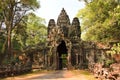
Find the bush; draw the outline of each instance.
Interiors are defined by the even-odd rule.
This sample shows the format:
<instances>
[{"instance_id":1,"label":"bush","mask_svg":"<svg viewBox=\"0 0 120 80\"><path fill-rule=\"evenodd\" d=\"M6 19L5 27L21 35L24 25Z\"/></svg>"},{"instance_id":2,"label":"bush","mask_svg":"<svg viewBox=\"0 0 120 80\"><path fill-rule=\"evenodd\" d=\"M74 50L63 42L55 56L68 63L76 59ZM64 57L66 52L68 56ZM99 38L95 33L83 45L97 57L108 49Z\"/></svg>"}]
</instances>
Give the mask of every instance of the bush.
<instances>
[{"instance_id":1,"label":"bush","mask_svg":"<svg viewBox=\"0 0 120 80\"><path fill-rule=\"evenodd\" d=\"M113 63L116 61L112 60L109 59L105 61L104 66L104 67L108 67Z\"/></svg>"}]
</instances>

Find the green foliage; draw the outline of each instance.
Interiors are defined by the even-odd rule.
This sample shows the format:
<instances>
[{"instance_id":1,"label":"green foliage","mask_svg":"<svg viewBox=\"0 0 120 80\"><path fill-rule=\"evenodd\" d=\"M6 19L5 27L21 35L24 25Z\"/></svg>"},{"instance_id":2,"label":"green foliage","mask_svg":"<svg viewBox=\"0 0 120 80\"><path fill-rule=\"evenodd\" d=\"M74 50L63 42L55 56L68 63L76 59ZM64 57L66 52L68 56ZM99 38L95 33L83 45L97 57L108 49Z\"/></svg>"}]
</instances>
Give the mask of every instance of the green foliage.
<instances>
[{"instance_id":1,"label":"green foliage","mask_svg":"<svg viewBox=\"0 0 120 80\"><path fill-rule=\"evenodd\" d=\"M15 54L13 54L14 50L20 51L23 50L23 49L26 45L26 41L29 34L27 34L27 22L28 18L25 16L33 10L35 10L39 8L39 4L37 0L0 0L0 65L5 58L5 63L9 63L11 61L11 57ZM1 34L1 30L5 30L4 31L4 33ZM7 58L4 57L8 56L7 57ZM4 29L3 28L4 26ZM5 36L4 34L5 33Z\"/></svg>"},{"instance_id":2,"label":"green foliage","mask_svg":"<svg viewBox=\"0 0 120 80\"><path fill-rule=\"evenodd\" d=\"M19 26L15 28L12 33L12 45L14 50L23 50L24 47L26 43L26 40L27 36L28 36L26 31L27 27L25 26L27 26L26 21L27 23L27 19L25 15L18 25Z\"/></svg>"},{"instance_id":3,"label":"green foliage","mask_svg":"<svg viewBox=\"0 0 120 80\"><path fill-rule=\"evenodd\" d=\"M0 35L0 53L4 53L5 52L6 44L6 36L5 32L1 30Z\"/></svg>"},{"instance_id":4,"label":"green foliage","mask_svg":"<svg viewBox=\"0 0 120 80\"><path fill-rule=\"evenodd\" d=\"M96 55L98 56L97 59L98 59L97 62L98 63L104 64L104 67L109 67L110 65L111 64L115 62L116 61L112 58L107 58L105 54L106 54L105 52L103 55L102 53L100 57L100 55Z\"/></svg>"},{"instance_id":5,"label":"green foliage","mask_svg":"<svg viewBox=\"0 0 120 80\"><path fill-rule=\"evenodd\" d=\"M36 46L38 49L38 44L40 43L44 43L46 40L47 30L45 29L47 29L45 25L43 24L45 24L45 20L40 17L36 16L34 13L30 13L28 14L25 16L24 16L22 20L18 25L17 29L14 29L13 34L12 41L13 39L12 43L13 41L13 48L16 50L23 50L23 48L32 46L30 49L34 47L35 50Z\"/></svg>"},{"instance_id":6,"label":"green foliage","mask_svg":"<svg viewBox=\"0 0 120 80\"><path fill-rule=\"evenodd\" d=\"M108 54L113 54L111 55L116 54L120 54L120 43L116 43L118 44L114 44L110 51L107 51Z\"/></svg>"},{"instance_id":7,"label":"green foliage","mask_svg":"<svg viewBox=\"0 0 120 80\"><path fill-rule=\"evenodd\" d=\"M25 5L30 5L28 6L32 8L30 9L35 9L40 7L38 0L20 0L21 3Z\"/></svg>"},{"instance_id":8,"label":"green foliage","mask_svg":"<svg viewBox=\"0 0 120 80\"><path fill-rule=\"evenodd\" d=\"M112 48L112 51L114 51L114 53L117 52L115 53L120 54L120 43L116 43L118 44L114 44Z\"/></svg>"},{"instance_id":9,"label":"green foliage","mask_svg":"<svg viewBox=\"0 0 120 80\"><path fill-rule=\"evenodd\" d=\"M67 56L67 54L62 54L61 58L66 58Z\"/></svg>"},{"instance_id":10,"label":"green foliage","mask_svg":"<svg viewBox=\"0 0 120 80\"><path fill-rule=\"evenodd\" d=\"M78 1L83 1L87 4L92 1L94 0L80 0Z\"/></svg>"},{"instance_id":11,"label":"green foliage","mask_svg":"<svg viewBox=\"0 0 120 80\"><path fill-rule=\"evenodd\" d=\"M105 61L104 67L108 67L113 63L116 61L109 59L108 59L106 60Z\"/></svg>"},{"instance_id":12,"label":"green foliage","mask_svg":"<svg viewBox=\"0 0 120 80\"><path fill-rule=\"evenodd\" d=\"M12 44L14 45L12 45L14 50L23 50L21 49L22 47L19 41L15 39L14 38Z\"/></svg>"},{"instance_id":13,"label":"green foliage","mask_svg":"<svg viewBox=\"0 0 120 80\"><path fill-rule=\"evenodd\" d=\"M27 34L28 36L26 42L27 47L29 45L33 45L37 44L41 42L45 42L46 40L47 35L46 37L47 33L47 27L43 24L45 24L45 20L44 19L39 17L32 13L28 14L27 18L28 16L27 25Z\"/></svg>"},{"instance_id":14,"label":"green foliage","mask_svg":"<svg viewBox=\"0 0 120 80\"><path fill-rule=\"evenodd\" d=\"M38 8L39 8L39 4L37 0L0 0L0 30L2 29L1 26L4 26L4 30L6 31L7 37L5 37L7 41L5 41L5 43L6 47L3 46L2 48L6 50L9 54L11 54L11 50L12 46L15 50L16 47L16 49L21 48L19 47L25 45L25 42L23 43L21 42L25 41L26 35L25 28L26 28L25 25L26 25L24 21L23 20L24 17L28 11L34 10ZM13 47L12 45L11 41L12 43L13 41ZM4 24L4 25L2 24L3 22ZM3 45L2 43L1 45Z\"/></svg>"},{"instance_id":15,"label":"green foliage","mask_svg":"<svg viewBox=\"0 0 120 80\"><path fill-rule=\"evenodd\" d=\"M10 64L14 65L15 63L19 63L20 61L18 57L12 57L8 60L7 58L2 61L2 64L6 65Z\"/></svg>"},{"instance_id":16,"label":"green foliage","mask_svg":"<svg viewBox=\"0 0 120 80\"><path fill-rule=\"evenodd\" d=\"M82 37L84 40L91 41L100 41L104 42L113 41L120 40L120 36L119 38L120 32L120 4L119 0L92 0L93 1L87 4L86 3L86 7L79 11L77 15L81 20L82 18L82 23L81 21L82 27L81 27L82 29Z\"/></svg>"}]
</instances>

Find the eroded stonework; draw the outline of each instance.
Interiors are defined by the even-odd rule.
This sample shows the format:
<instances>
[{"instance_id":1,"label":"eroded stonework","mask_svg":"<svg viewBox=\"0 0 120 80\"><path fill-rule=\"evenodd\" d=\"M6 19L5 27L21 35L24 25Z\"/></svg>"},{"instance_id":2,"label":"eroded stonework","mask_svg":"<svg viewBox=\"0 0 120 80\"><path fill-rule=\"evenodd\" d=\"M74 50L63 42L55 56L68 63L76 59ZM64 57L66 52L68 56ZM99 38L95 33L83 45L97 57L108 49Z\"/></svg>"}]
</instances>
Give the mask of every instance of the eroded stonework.
<instances>
[{"instance_id":1,"label":"eroded stonework","mask_svg":"<svg viewBox=\"0 0 120 80\"><path fill-rule=\"evenodd\" d=\"M99 43L90 42L81 40L81 29L79 19L77 17L73 18L72 23L70 23L70 21L69 17L64 9L62 9L56 23L54 19L50 19L48 26L48 30L47 41L44 45L41 49L42 50L38 51L38 54L33 54L34 56L38 56L36 57L40 59L33 58L33 64L35 61L35 64L37 63L38 68L52 70L61 70L65 68L70 69L84 69L86 68L92 70L93 66L101 57L106 57L102 55L105 55L106 51L110 49L110 47L99 47L101 46L97 44ZM32 65L35 66L37 66L36 65Z\"/></svg>"},{"instance_id":2,"label":"eroded stonework","mask_svg":"<svg viewBox=\"0 0 120 80\"><path fill-rule=\"evenodd\" d=\"M48 26L48 55L49 55L48 57L47 66L51 67L51 69L61 69L66 68L70 69L74 68L74 67L79 65L79 66L84 64L84 61L86 61L85 55L81 52L83 52L82 45L81 36L80 23L78 18L76 16L73 20L71 24L70 21L69 17L64 9L64 7L61 11L60 15L59 15L56 24L54 19L50 19Z\"/></svg>"}]
</instances>

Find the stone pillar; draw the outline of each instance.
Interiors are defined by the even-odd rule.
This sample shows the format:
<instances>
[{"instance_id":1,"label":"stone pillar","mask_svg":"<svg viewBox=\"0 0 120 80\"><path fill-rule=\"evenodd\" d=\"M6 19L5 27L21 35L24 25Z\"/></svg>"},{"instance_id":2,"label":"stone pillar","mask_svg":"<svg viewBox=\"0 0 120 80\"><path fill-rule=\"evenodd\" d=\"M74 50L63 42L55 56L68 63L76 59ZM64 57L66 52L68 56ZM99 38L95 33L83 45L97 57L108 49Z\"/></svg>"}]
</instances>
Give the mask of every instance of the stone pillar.
<instances>
[{"instance_id":1,"label":"stone pillar","mask_svg":"<svg viewBox=\"0 0 120 80\"><path fill-rule=\"evenodd\" d=\"M57 51L56 56L56 60L55 58L56 62L56 68L58 71L59 67L59 56Z\"/></svg>"},{"instance_id":2,"label":"stone pillar","mask_svg":"<svg viewBox=\"0 0 120 80\"><path fill-rule=\"evenodd\" d=\"M79 64L80 68L81 68L85 67L81 64L83 64L83 59L84 59L82 55L79 55ZM85 62L84 61L84 63L85 63Z\"/></svg>"},{"instance_id":3,"label":"stone pillar","mask_svg":"<svg viewBox=\"0 0 120 80\"><path fill-rule=\"evenodd\" d=\"M69 49L68 52L68 58L67 56L68 63L68 67L66 68L71 69L72 69L71 58L71 49Z\"/></svg>"},{"instance_id":4,"label":"stone pillar","mask_svg":"<svg viewBox=\"0 0 120 80\"><path fill-rule=\"evenodd\" d=\"M76 65L78 65L78 54L76 54Z\"/></svg>"},{"instance_id":5,"label":"stone pillar","mask_svg":"<svg viewBox=\"0 0 120 80\"><path fill-rule=\"evenodd\" d=\"M46 53L45 58L45 66L47 69L48 63L48 57Z\"/></svg>"},{"instance_id":6,"label":"stone pillar","mask_svg":"<svg viewBox=\"0 0 120 80\"><path fill-rule=\"evenodd\" d=\"M57 54L58 54L56 50L56 48L54 49L55 51L53 59L54 57L53 61L54 60L53 62L54 70L57 70L58 68L58 58Z\"/></svg>"},{"instance_id":7,"label":"stone pillar","mask_svg":"<svg viewBox=\"0 0 120 80\"><path fill-rule=\"evenodd\" d=\"M50 57L51 56L47 55L47 65L48 69L50 65Z\"/></svg>"}]
</instances>

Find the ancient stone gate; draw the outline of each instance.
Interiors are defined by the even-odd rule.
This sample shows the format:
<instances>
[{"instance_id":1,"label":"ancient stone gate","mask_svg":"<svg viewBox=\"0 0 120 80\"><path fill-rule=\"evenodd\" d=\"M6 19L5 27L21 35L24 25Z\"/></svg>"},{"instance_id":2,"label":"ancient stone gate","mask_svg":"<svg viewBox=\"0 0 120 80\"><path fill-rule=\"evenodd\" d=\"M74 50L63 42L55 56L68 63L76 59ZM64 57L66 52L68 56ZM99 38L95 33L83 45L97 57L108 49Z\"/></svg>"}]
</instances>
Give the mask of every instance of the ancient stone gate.
<instances>
[{"instance_id":1,"label":"ancient stone gate","mask_svg":"<svg viewBox=\"0 0 120 80\"><path fill-rule=\"evenodd\" d=\"M80 23L78 18L76 16L73 20L71 24L70 21L69 17L64 9L64 7L61 11L60 15L58 16L57 23L55 23L54 19L50 19L48 26L48 38L47 42L48 41L47 45L48 47L47 46L48 51L47 55L48 55L47 59L47 63L45 64L50 68L51 66L51 69L63 69L64 67L70 69L71 69L74 67L72 66L83 65L84 62L86 58L85 57L83 53L82 52L82 43L81 39L80 35L81 37Z\"/></svg>"},{"instance_id":2,"label":"ancient stone gate","mask_svg":"<svg viewBox=\"0 0 120 80\"><path fill-rule=\"evenodd\" d=\"M104 47L104 48L97 44L93 42L88 42L81 40L81 29L79 19L77 17L73 18L72 23L70 23L70 21L69 17L64 9L62 9L58 17L57 21L56 23L54 19L50 19L48 26L47 32L48 32L47 38L47 42L45 44L39 52L38 50L38 54L34 54L34 56L37 56L37 58L34 58L33 63L38 64L39 68L55 70L62 70L63 68L72 69L81 69L88 68L90 69L94 63L98 61L98 59L102 56L100 55L104 55L105 51L110 49L110 47ZM35 66L34 64L33 66ZM39 60L36 60L37 59Z\"/></svg>"}]
</instances>

